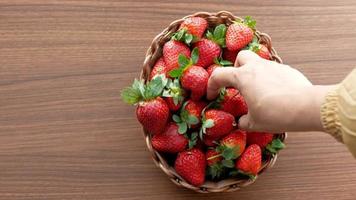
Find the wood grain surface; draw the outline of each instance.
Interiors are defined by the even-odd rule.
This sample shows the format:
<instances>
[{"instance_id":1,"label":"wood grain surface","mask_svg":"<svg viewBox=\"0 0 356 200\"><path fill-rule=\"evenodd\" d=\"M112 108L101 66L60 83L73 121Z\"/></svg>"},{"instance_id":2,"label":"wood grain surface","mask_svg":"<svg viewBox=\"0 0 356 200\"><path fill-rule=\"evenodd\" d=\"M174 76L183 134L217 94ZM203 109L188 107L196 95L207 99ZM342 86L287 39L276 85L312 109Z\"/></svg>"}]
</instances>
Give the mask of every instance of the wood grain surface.
<instances>
[{"instance_id":1,"label":"wood grain surface","mask_svg":"<svg viewBox=\"0 0 356 200\"><path fill-rule=\"evenodd\" d=\"M144 199L295 199L351 200L356 198L356 162L346 148L324 133L290 133L287 142L288 148L282 152L274 168L261 176L255 184L237 192L226 194L199 194L177 187L168 180L164 173L154 166L144 142L140 126L135 118L134 108L126 105L119 99L119 91L138 76L146 50L154 36L166 27L173 20L194 12L228 10L239 16L251 15L258 20L258 29L271 35L274 45L284 62L297 68L304 73L316 84L331 84L339 82L356 64L356 0L335 0L331 1L315 0L282 1L276 0L222 1L150 0L146 1L82 0L0 0L0 199L8 200L41 199L121 199L125 200Z\"/></svg>"}]
</instances>

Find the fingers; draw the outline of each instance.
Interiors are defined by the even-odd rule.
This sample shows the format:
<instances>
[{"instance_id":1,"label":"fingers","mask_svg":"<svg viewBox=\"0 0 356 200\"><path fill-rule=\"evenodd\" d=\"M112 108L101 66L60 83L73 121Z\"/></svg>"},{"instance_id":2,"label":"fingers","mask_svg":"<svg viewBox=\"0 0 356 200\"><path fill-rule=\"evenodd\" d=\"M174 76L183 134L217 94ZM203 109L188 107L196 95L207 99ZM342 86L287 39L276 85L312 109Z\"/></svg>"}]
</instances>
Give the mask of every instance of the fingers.
<instances>
[{"instance_id":1,"label":"fingers","mask_svg":"<svg viewBox=\"0 0 356 200\"><path fill-rule=\"evenodd\" d=\"M239 52L235 61L234 67L235 66L241 66L253 61L258 61L262 59L255 53L249 50L243 50Z\"/></svg>"},{"instance_id":2,"label":"fingers","mask_svg":"<svg viewBox=\"0 0 356 200\"><path fill-rule=\"evenodd\" d=\"M239 68L231 67L220 67L216 69L215 69L212 74L210 78L209 78L207 90L207 98L209 99L213 99L218 95L220 88L225 87L231 86L236 88L238 86L239 78L238 74L240 70Z\"/></svg>"},{"instance_id":3,"label":"fingers","mask_svg":"<svg viewBox=\"0 0 356 200\"><path fill-rule=\"evenodd\" d=\"M244 115L239 118L238 124L238 128L244 130L249 130L251 126L250 123L250 118L248 114Z\"/></svg>"}]
</instances>

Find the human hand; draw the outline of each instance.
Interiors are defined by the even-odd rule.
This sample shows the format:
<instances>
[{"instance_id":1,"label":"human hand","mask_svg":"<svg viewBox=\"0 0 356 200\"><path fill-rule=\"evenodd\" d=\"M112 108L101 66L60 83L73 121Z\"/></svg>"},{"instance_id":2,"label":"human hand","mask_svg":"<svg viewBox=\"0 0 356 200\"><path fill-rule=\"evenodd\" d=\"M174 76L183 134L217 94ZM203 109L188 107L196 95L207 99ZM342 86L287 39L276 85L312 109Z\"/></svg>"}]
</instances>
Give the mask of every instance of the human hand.
<instances>
[{"instance_id":1,"label":"human hand","mask_svg":"<svg viewBox=\"0 0 356 200\"><path fill-rule=\"evenodd\" d=\"M301 131L322 130L322 125L320 119L320 107L327 92L334 87L318 86L313 86L311 82L300 72L292 67L263 59L251 51L243 50L238 55L235 64L236 67L223 67L215 69L209 80L207 94L208 99L214 99L217 95L220 88L229 86L237 88L244 97L249 109L248 114L242 116L239 120L239 128L247 130L279 132L290 131Z\"/></svg>"}]
</instances>

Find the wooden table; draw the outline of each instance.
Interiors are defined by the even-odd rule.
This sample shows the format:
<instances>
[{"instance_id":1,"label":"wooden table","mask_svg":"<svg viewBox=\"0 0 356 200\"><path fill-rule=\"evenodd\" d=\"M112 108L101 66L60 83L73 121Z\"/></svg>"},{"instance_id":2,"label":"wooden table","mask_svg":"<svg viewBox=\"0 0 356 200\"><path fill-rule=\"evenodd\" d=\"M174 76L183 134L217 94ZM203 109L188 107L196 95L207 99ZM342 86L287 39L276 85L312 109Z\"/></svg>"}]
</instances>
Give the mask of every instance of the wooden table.
<instances>
[{"instance_id":1,"label":"wooden table","mask_svg":"<svg viewBox=\"0 0 356 200\"><path fill-rule=\"evenodd\" d=\"M177 187L170 182L162 171L154 166L144 142L140 126L135 118L134 108L126 105L119 99L119 91L138 76L145 53L153 37L175 19L197 11L211 11L228 10L240 16L251 15L257 19L259 30L271 34L274 46L285 62L305 73L314 84L330 84L339 82L356 64L356 0L325 1L321 0L277 1L193 1L146 1L142 2L134 1L65 0L59 1L37 0L0 0L0 199L8 200L15 199L167 199L310 199L356 199L356 162L346 148L324 133L290 133L287 142L288 148L282 152L274 168L260 177L255 184L238 192L226 194L199 194Z\"/></svg>"}]
</instances>

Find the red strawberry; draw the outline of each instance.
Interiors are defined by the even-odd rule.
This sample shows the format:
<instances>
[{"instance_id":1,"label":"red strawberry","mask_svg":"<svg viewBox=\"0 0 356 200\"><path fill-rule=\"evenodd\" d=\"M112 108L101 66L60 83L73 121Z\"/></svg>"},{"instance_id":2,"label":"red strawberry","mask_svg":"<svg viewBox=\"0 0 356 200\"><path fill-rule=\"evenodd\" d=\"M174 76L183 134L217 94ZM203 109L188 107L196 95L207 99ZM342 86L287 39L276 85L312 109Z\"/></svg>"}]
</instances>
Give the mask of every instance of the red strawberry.
<instances>
[{"instance_id":1,"label":"red strawberry","mask_svg":"<svg viewBox=\"0 0 356 200\"><path fill-rule=\"evenodd\" d=\"M212 178L213 179L218 178L222 175L224 171L224 167L222 163L221 162L223 158L222 158L221 154L214 149L208 149L205 156L206 156L207 164L208 165L207 170L207 174L211 176Z\"/></svg>"},{"instance_id":2,"label":"red strawberry","mask_svg":"<svg viewBox=\"0 0 356 200\"><path fill-rule=\"evenodd\" d=\"M226 44L227 48L231 51L235 51L239 50L243 48L251 42L253 38L255 24L256 22L249 17L246 17L243 22L237 22L230 25L226 33Z\"/></svg>"},{"instance_id":3,"label":"red strawberry","mask_svg":"<svg viewBox=\"0 0 356 200\"><path fill-rule=\"evenodd\" d=\"M180 80L181 80L182 87L187 90L191 91L191 99L197 101L203 97L206 93L207 85L209 77L209 76L205 69L199 66L193 65L184 71L182 76Z\"/></svg>"},{"instance_id":4,"label":"red strawberry","mask_svg":"<svg viewBox=\"0 0 356 200\"><path fill-rule=\"evenodd\" d=\"M164 62L163 58L161 58L163 57L159 58L152 69L152 70L150 74L149 80L152 80L154 76L161 74L165 74L167 73L167 69Z\"/></svg>"},{"instance_id":5,"label":"red strawberry","mask_svg":"<svg viewBox=\"0 0 356 200\"><path fill-rule=\"evenodd\" d=\"M212 166L216 164L222 160L223 159L219 152L218 152L214 149L208 149L206 153L207 164L208 166Z\"/></svg>"},{"instance_id":6,"label":"red strawberry","mask_svg":"<svg viewBox=\"0 0 356 200\"><path fill-rule=\"evenodd\" d=\"M194 36L198 38L196 39L200 39L203 35L208 25L208 23L204 18L198 17L189 17L184 20L180 26L179 30L180 29L186 29L187 31L187 33L189 33Z\"/></svg>"},{"instance_id":7,"label":"red strawberry","mask_svg":"<svg viewBox=\"0 0 356 200\"><path fill-rule=\"evenodd\" d=\"M236 169L240 170L241 171L246 174L251 175L257 175L261 167L262 160L261 149L258 145L254 144L249 146L248 146L241 156L240 156L235 165Z\"/></svg>"},{"instance_id":8,"label":"red strawberry","mask_svg":"<svg viewBox=\"0 0 356 200\"><path fill-rule=\"evenodd\" d=\"M127 103L132 105L137 104L136 115L139 121L143 126L145 130L152 134L156 134L160 133L164 130L169 118L169 109L166 103L160 96L166 84L166 80L162 74L161 76L157 76L146 85L141 81L135 80L132 86L127 88L123 90L121 94L123 100Z\"/></svg>"},{"instance_id":9,"label":"red strawberry","mask_svg":"<svg viewBox=\"0 0 356 200\"><path fill-rule=\"evenodd\" d=\"M219 110L213 109L212 109L205 111L205 113L202 127L201 132L201 138L203 133L205 133L208 137L216 139L219 139L224 136L230 133L232 130L235 124L234 116L226 112Z\"/></svg>"},{"instance_id":10,"label":"red strawberry","mask_svg":"<svg viewBox=\"0 0 356 200\"><path fill-rule=\"evenodd\" d=\"M252 42L248 45L248 50L250 50L254 52L260 56L261 57L265 59L270 60L271 58L271 54L269 50L265 45L261 44L259 44L259 42L257 38L255 37Z\"/></svg>"},{"instance_id":11,"label":"red strawberry","mask_svg":"<svg viewBox=\"0 0 356 200\"><path fill-rule=\"evenodd\" d=\"M193 185L197 187L201 186L205 181L205 175L206 161L204 153L199 149L193 148L195 149L188 150L178 153L178 155L175 161L175 165L174 167L177 173L188 182Z\"/></svg>"},{"instance_id":12,"label":"red strawberry","mask_svg":"<svg viewBox=\"0 0 356 200\"><path fill-rule=\"evenodd\" d=\"M261 44L259 44L259 47L257 51L256 52L259 56L265 59L269 60L271 59L271 55L268 49L265 45Z\"/></svg>"},{"instance_id":13,"label":"red strawberry","mask_svg":"<svg viewBox=\"0 0 356 200\"><path fill-rule=\"evenodd\" d=\"M211 138L208 136L204 136L203 141L206 146L211 147L218 145L216 143L216 139Z\"/></svg>"},{"instance_id":14,"label":"red strawberry","mask_svg":"<svg viewBox=\"0 0 356 200\"><path fill-rule=\"evenodd\" d=\"M261 149L265 148L268 144L272 142L273 138L274 135L272 133L262 132L248 132L247 135L247 144L252 145L250 144L255 144L259 145Z\"/></svg>"},{"instance_id":15,"label":"red strawberry","mask_svg":"<svg viewBox=\"0 0 356 200\"><path fill-rule=\"evenodd\" d=\"M244 150L246 145L246 132L241 130L235 130L233 131L224 137L220 140L220 145L221 145L223 150L230 149L232 150L233 154L231 157L234 159L240 156ZM225 158L228 159L230 158Z\"/></svg>"},{"instance_id":16,"label":"red strawberry","mask_svg":"<svg viewBox=\"0 0 356 200\"><path fill-rule=\"evenodd\" d=\"M161 97L156 97L158 98L154 99L139 103L139 104L136 110L136 113L138 120L149 133L156 134L161 133L164 129L168 120L169 114L169 109L166 103Z\"/></svg>"},{"instance_id":17,"label":"red strawberry","mask_svg":"<svg viewBox=\"0 0 356 200\"><path fill-rule=\"evenodd\" d=\"M167 69L168 72L179 67L178 60L179 55L184 55L187 57L191 56L190 55L190 49L183 43L175 40L171 40L171 41L166 42L163 47L163 58L166 65Z\"/></svg>"},{"instance_id":18,"label":"red strawberry","mask_svg":"<svg viewBox=\"0 0 356 200\"><path fill-rule=\"evenodd\" d=\"M248 109L247 105L243 97L236 88L226 88L226 89L221 91L220 96L218 102L220 102L220 106L221 110L225 111L231 114L235 117L241 116L248 113Z\"/></svg>"},{"instance_id":19,"label":"red strawberry","mask_svg":"<svg viewBox=\"0 0 356 200\"><path fill-rule=\"evenodd\" d=\"M153 136L152 141L152 145L154 149L160 152L171 153L177 153L185 150L185 149L188 144L188 139L183 135L178 133L178 126L174 123L169 123L166 128L164 132L161 134L157 134Z\"/></svg>"},{"instance_id":20,"label":"red strawberry","mask_svg":"<svg viewBox=\"0 0 356 200\"><path fill-rule=\"evenodd\" d=\"M169 97L165 98L165 100L170 110L174 112L177 111L181 108L183 101L179 101L178 104L175 104L173 97Z\"/></svg>"},{"instance_id":21,"label":"red strawberry","mask_svg":"<svg viewBox=\"0 0 356 200\"><path fill-rule=\"evenodd\" d=\"M224 60L227 60L233 63L235 63L236 58L239 51L231 51L226 48L222 50L224 51L223 52L222 56Z\"/></svg>"},{"instance_id":22,"label":"red strawberry","mask_svg":"<svg viewBox=\"0 0 356 200\"><path fill-rule=\"evenodd\" d=\"M184 103L183 107L180 112L180 116L174 115L173 116L173 120L178 124L179 128L179 132L183 134L187 131L187 128L194 128L198 127L198 126L201 121L201 113L204 108L207 104L205 102L201 101L195 101L189 100Z\"/></svg>"},{"instance_id":23,"label":"red strawberry","mask_svg":"<svg viewBox=\"0 0 356 200\"><path fill-rule=\"evenodd\" d=\"M197 65L206 68L210 65L214 63L214 59L218 58L220 56L221 50L220 46L214 42L210 40L206 39L201 39L201 40L195 43L194 46L195 47L199 49L199 58L196 64Z\"/></svg>"}]
</instances>

